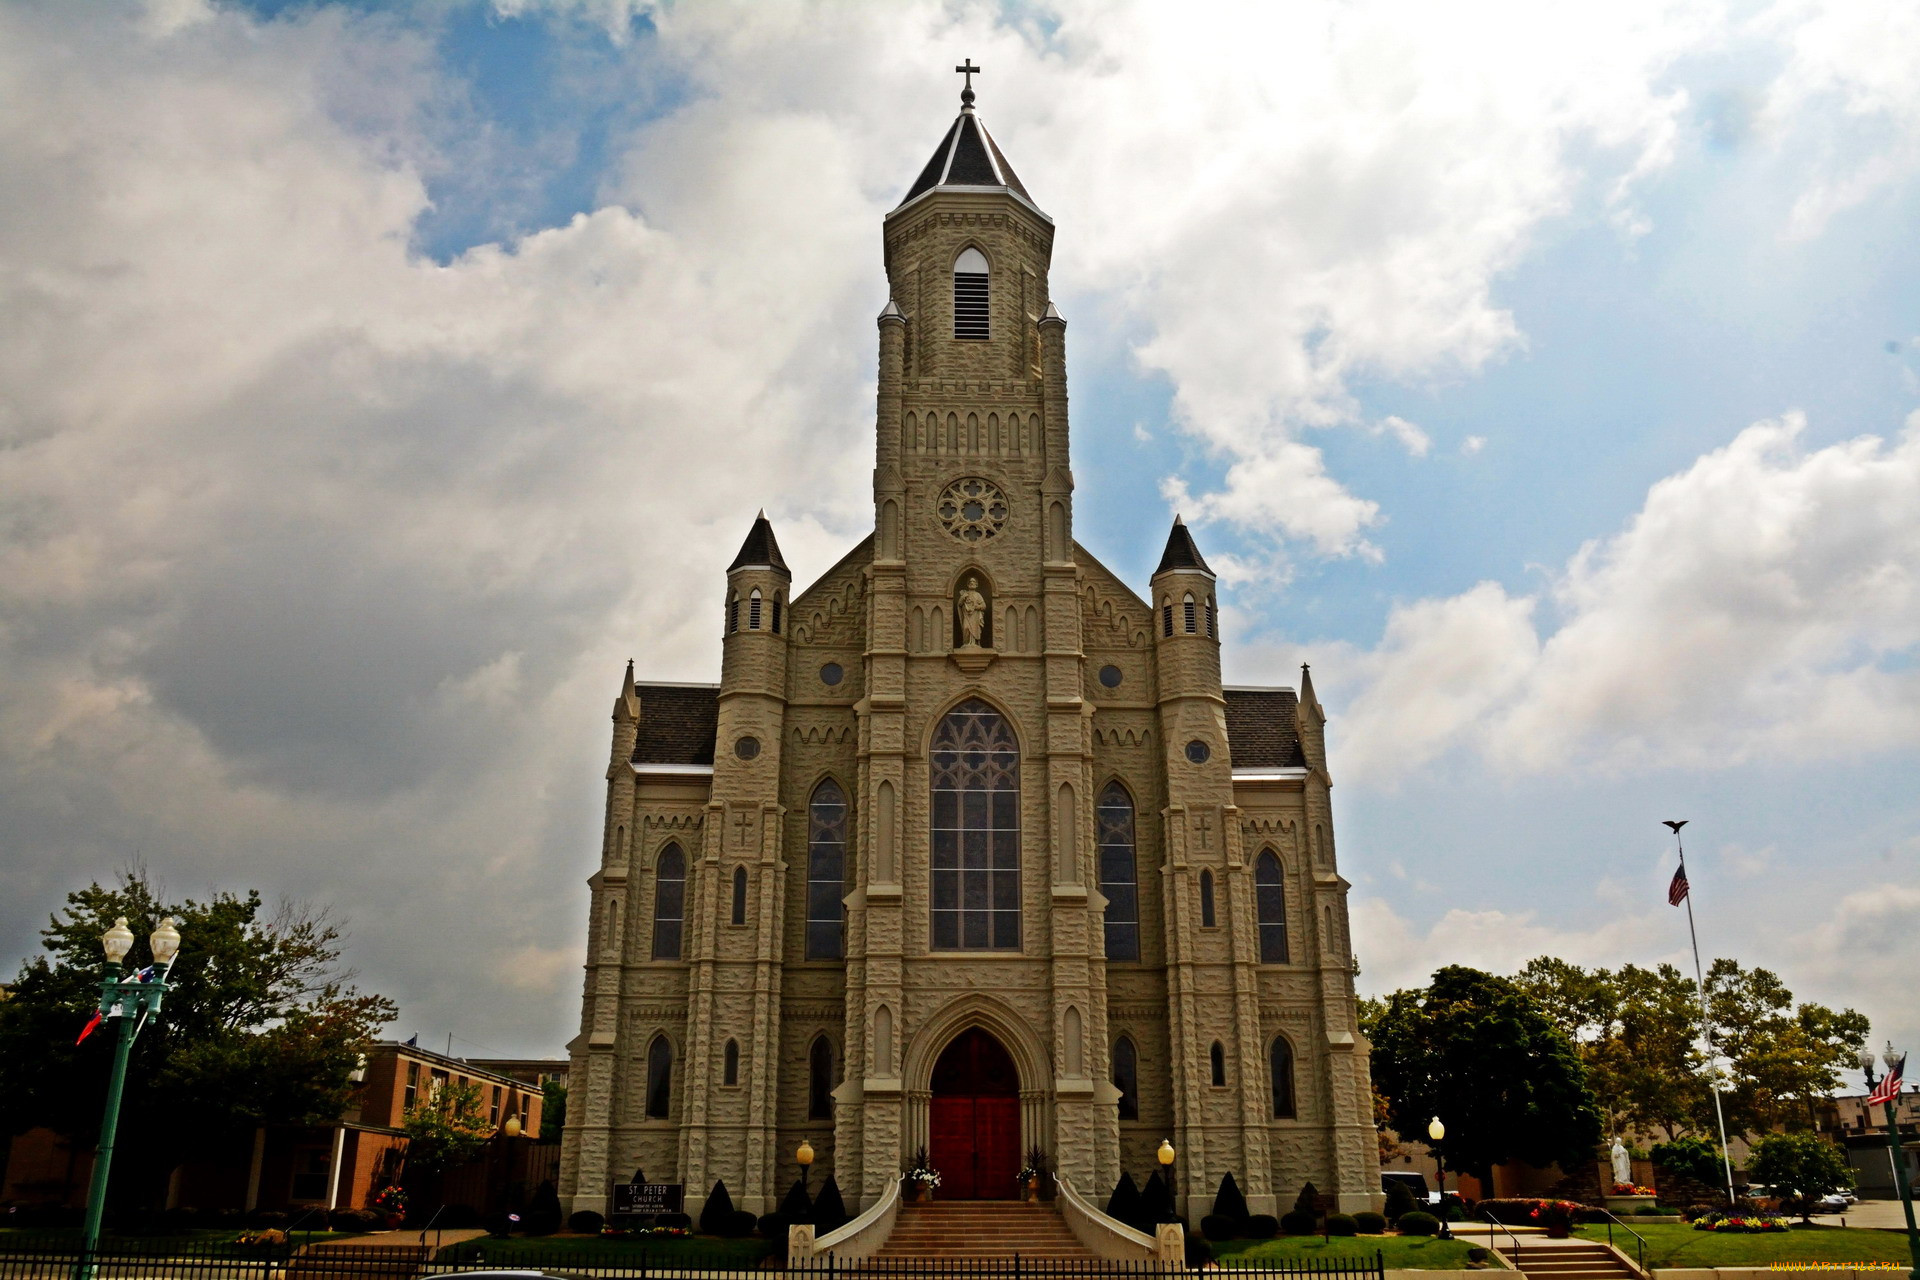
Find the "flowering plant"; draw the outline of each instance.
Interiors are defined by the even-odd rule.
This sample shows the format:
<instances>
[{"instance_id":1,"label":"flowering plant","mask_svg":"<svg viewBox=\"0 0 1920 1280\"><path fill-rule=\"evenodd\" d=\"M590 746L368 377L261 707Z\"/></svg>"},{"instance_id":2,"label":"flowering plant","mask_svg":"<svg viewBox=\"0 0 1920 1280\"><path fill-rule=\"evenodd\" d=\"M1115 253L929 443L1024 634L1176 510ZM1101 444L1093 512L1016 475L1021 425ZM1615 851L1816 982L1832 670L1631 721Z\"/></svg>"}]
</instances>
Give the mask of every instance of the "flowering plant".
<instances>
[{"instance_id":1,"label":"flowering plant","mask_svg":"<svg viewBox=\"0 0 1920 1280\"><path fill-rule=\"evenodd\" d=\"M405 1190L397 1184L390 1184L377 1191L372 1198L371 1207L384 1213L405 1215L408 1198Z\"/></svg>"},{"instance_id":2,"label":"flowering plant","mask_svg":"<svg viewBox=\"0 0 1920 1280\"><path fill-rule=\"evenodd\" d=\"M1722 1233L1764 1233L1785 1232L1789 1230L1789 1225L1784 1219L1770 1215L1716 1215L1703 1217L1694 1223L1694 1229Z\"/></svg>"},{"instance_id":3,"label":"flowering plant","mask_svg":"<svg viewBox=\"0 0 1920 1280\"><path fill-rule=\"evenodd\" d=\"M1570 1219L1572 1214L1585 1207L1579 1203L1567 1200L1540 1200L1528 1215L1535 1220L1543 1219L1550 1220L1554 1218Z\"/></svg>"},{"instance_id":4,"label":"flowering plant","mask_svg":"<svg viewBox=\"0 0 1920 1280\"><path fill-rule=\"evenodd\" d=\"M912 1163L903 1173L905 1181L929 1188L938 1187L941 1183L940 1175L931 1167L925 1146L917 1150Z\"/></svg>"},{"instance_id":5,"label":"flowering plant","mask_svg":"<svg viewBox=\"0 0 1920 1280\"><path fill-rule=\"evenodd\" d=\"M1610 1194L1617 1197L1634 1196L1653 1196L1657 1194L1654 1188L1625 1182L1616 1182Z\"/></svg>"}]
</instances>

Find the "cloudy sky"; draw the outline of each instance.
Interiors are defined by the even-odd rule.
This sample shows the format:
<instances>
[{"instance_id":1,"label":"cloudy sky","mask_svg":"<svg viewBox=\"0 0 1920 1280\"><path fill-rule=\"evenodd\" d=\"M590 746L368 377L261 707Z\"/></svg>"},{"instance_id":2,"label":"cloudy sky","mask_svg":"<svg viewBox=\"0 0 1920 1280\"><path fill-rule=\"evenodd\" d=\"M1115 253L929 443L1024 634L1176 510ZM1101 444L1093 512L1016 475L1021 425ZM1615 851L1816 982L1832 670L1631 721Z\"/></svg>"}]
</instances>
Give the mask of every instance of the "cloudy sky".
<instances>
[{"instance_id":1,"label":"cloudy sky","mask_svg":"<svg viewBox=\"0 0 1920 1280\"><path fill-rule=\"evenodd\" d=\"M1778 969L1801 995L1855 1006L1911 1045L1920 891L1920 10L1902 0L1749 3L1121 3L649 4L633 0L445 0L417 5L38 2L0 6L0 956L24 956L64 891L141 858L176 893L251 886L336 907L364 982L402 1003L399 1031L466 1052L557 1053L573 1030L612 695L627 656L659 679L714 680L722 567L762 505L805 582L869 528L874 318L884 301L879 226L953 116L959 60L980 62L981 113L1059 230L1053 284L1070 329L1081 541L1141 584L1178 509L1224 577L1230 679L1289 684L1308 660L1332 717L1338 821L1365 990L1390 990L1447 961L1508 969L1543 951L1602 965L1684 958L1685 920L1663 900L1673 854L1659 819L1686 817L1704 948Z\"/></svg>"}]
</instances>

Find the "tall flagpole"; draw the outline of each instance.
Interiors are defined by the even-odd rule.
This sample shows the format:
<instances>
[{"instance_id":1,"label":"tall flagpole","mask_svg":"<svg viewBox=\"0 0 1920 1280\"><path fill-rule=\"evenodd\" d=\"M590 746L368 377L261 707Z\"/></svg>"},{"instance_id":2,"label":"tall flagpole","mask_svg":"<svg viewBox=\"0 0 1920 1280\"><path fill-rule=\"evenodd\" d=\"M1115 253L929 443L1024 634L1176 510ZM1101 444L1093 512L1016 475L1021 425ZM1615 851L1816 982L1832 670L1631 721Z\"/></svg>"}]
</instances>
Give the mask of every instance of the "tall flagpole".
<instances>
[{"instance_id":1,"label":"tall flagpole","mask_svg":"<svg viewBox=\"0 0 1920 1280\"><path fill-rule=\"evenodd\" d=\"M1682 880L1686 887L1684 898L1696 975L1696 983L1701 1015L1703 1036L1707 1046L1711 1073L1709 1082L1715 1105L1718 1134L1720 1139L1729 1205L1736 1201L1719 1080L1719 1059L1713 1036L1713 1026L1709 1013L1692 906L1690 878L1685 875L1684 847L1680 830L1689 820L1663 821L1675 835Z\"/></svg>"}]
</instances>

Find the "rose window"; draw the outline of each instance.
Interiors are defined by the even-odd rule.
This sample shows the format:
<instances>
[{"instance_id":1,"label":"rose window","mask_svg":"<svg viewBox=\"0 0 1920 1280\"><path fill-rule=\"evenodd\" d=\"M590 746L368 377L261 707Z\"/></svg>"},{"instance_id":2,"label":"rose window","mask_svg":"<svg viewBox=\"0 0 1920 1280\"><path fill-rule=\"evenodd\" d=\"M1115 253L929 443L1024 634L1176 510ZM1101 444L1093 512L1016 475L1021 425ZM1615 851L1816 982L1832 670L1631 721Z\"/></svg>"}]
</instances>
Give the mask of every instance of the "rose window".
<instances>
[{"instance_id":1,"label":"rose window","mask_svg":"<svg viewBox=\"0 0 1920 1280\"><path fill-rule=\"evenodd\" d=\"M936 508L936 513L944 528L955 538L965 542L978 542L994 536L1004 525L1009 511L1005 497L995 485L979 477L968 477L953 482L942 492Z\"/></svg>"}]
</instances>

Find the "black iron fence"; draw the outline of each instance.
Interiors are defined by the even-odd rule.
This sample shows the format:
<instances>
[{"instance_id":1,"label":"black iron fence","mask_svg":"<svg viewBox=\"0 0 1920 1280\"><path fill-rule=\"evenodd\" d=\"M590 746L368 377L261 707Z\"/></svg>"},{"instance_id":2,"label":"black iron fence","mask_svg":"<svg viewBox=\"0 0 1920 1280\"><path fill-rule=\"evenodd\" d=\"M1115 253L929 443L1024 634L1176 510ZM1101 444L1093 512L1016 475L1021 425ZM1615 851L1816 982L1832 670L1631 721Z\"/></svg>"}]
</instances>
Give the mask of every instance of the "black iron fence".
<instances>
[{"instance_id":1,"label":"black iron fence","mask_svg":"<svg viewBox=\"0 0 1920 1280\"><path fill-rule=\"evenodd\" d=\"M81 1254L70 1239L46 1241L0 1236L0 1280L416 1280L436 1276L482 1277L536 1273L573 1280L737 1280L776 1269L818 1280L1146 1280L1189 1270L1183 1266L1158 1262L1004 1256L998 1257L846 1260L826 1257L783 1265L778 1260L621 1250L509 1247L489 1251L484 1240L440 1251L416 1246L241 1245L151 1241L112 1241L90 1256ZM1242 1280L1385 1280L1382 1254L1374 1252L1299 1264L1225 1257L1220 1264Z\"/></svg>"}]
</instances>

